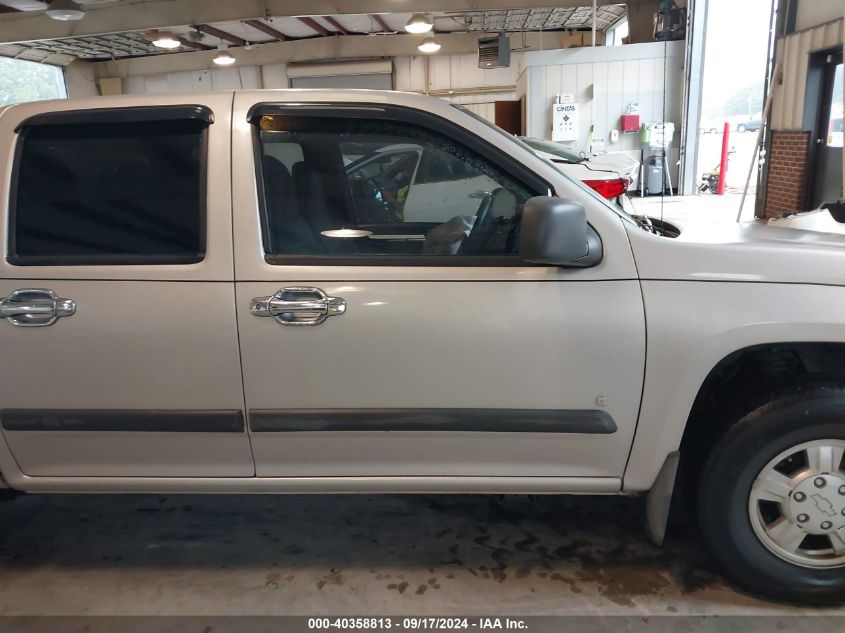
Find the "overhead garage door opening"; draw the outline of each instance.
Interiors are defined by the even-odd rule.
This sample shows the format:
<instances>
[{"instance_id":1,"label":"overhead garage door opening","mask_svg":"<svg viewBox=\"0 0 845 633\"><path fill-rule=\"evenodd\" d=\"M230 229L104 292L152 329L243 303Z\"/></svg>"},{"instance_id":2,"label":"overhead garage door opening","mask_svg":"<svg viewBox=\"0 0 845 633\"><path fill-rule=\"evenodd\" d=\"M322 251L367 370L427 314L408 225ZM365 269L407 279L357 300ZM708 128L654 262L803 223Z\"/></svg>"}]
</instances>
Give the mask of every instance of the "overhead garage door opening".
<instances>
[{"instance_id":1,"label":"overhead garage door opening","mask_svg":"<svg viewBox=\"0 0 845 633\"><path fill-rule=\"evenodd\" d=\"M728 0L708 0L707 30L711 33L719 32L719 37L709 37L706 42L702 102L702 115L699 127L698 171L702 174L718 172L725 127L727 123L729 136L728 143L730 151L725 182L727 192L741 193L753 157L758 131L762 122L772 7L772 0L749 0L739 3ZM749 193L753 197L753 188Z\"/></svg>"},{"instance_id":2,"label":"overhead garage door opening","mask_svg":"<svg viewBox=\"0 0 845 633\"><path fill-rule=\"evenodd\" d=\"M0 58L0 105L8 105L22 102L66 98L67 94L62 67L16 59Z\"/></svg>"}]
</instances>

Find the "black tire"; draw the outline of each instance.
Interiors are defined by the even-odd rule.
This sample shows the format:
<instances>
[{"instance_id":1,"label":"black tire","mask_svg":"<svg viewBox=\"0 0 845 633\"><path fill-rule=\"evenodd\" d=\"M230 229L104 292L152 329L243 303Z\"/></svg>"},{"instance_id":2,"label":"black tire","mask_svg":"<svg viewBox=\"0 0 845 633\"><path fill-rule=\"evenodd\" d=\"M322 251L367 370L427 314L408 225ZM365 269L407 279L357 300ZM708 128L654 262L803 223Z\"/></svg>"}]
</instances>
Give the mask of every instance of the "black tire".
<instances>
[{"instance_id":1,"label":"black tire","mask_svg":"<svg viewBox=\"0 0 845 633\"><path fill-rule=\"evenodd\" d=\"M712 450L701 473L698 488L698 522L702 538L727 575L738 584L752 593L782 601L824 605L845 603L845 566L822 569L797 565L775 555L759 540L749 518L748 505L752 484L762 469L780 453L805 442L822 439L845 439L845 388L837 385L815 385L794 388L789 392L774 398L745 416L729 429Z\"/></svg>"},{"instance_id":2,"label":"black tire","mask_svg":"<svg viewBox=\"0 0 845 633\"><path fill-rule=\"evenodd\" d=\"M738 133L742 133L746 132L747 129L745 125L743 124L739 124L737 128Z\"/></svg>"}]
</instances>

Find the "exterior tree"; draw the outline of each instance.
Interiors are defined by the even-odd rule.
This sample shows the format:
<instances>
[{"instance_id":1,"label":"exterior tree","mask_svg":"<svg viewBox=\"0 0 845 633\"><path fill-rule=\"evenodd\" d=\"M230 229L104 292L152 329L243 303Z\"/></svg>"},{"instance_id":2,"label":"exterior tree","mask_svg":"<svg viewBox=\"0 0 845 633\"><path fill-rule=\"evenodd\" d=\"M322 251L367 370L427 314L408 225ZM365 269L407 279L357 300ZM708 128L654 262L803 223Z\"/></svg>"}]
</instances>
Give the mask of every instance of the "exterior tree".
<instances>
[{"instance_id":1,"label":"exterior tree","mask_svg":"<svg viewBox=\"0 0 845 633\"><path fill-rule=\"evenodd\" d=\"M0 105L7 105L21 102L62 98L67 97L62 68L55 66L27 61L8 58L0 58Z\"/></svg>"}]
</instances>

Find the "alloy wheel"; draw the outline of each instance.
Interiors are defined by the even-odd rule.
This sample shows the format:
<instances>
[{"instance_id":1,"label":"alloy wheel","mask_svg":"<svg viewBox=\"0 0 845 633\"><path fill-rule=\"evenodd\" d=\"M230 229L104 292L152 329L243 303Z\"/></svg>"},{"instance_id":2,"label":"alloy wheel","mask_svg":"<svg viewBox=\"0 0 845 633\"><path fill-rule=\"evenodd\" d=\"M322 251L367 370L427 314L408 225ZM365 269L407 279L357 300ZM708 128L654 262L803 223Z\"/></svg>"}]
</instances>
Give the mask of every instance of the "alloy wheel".
<instances>
[{"instance_id":1,"label":"alloy wheel","mask_svg":"<svg viewBox=\"0 0 845 633\"><path fill-rule=\"evenodd\" d=\"M779 454L760 471L752 485L748 508L750 521L757 536L766 548L780 558L791 563L812 568L845 567L845 440L827 439L802 443Z\"/></svg>"}]
</instances>

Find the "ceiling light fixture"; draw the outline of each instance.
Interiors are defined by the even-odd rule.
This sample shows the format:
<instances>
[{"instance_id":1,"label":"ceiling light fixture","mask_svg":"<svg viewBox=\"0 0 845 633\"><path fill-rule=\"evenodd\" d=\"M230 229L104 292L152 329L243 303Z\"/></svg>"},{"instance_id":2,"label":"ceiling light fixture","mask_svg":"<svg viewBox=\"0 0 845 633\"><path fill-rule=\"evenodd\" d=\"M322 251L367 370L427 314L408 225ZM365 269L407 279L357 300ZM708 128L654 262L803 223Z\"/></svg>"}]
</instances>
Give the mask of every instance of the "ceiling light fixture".
<instances>
[{"instance_id":1,"label":"ceiling light fixture","mask_svg":"<svg viewBox=\"0 0 845 633\"><path fill-rule=\"evenodd\" d=\"M73 21L80 20L85 17L85 13L81 9L80 5L73 0L53 0L47 8L46 13L50 18L60 21Z\"/></svg>"},{"instance_id":2,"label":"ceiling light fixture","mask_svg":"<svg viewBox=\"0 0 845 633\"><path fill-rule=\"evenodd\" d=\"M213 62L218 65L224 66L228 66L234 64L237 59L228 52L228 45L224 43L220 43L218 47L218 52L213 59Z\"/></svg>"},{"instance_id":3,"label":"ceiling light fixture","mask_svg":"<svg viewBox=\"0 0 845 633\"><path fill-rule=\"evenodd\" d=\"M166 31L160 31L155 34L155 39L151 42L154 46L165 49L174 49L182 45L180 41L173 33Z\"/></svg>"},{"instance_id":4,"label":"ceiling light fixture","mask_svg":"<svg viewBox=\"0 0 845 633\"><path fill-rule=\"evenodd\" d=\"M412 16L408 21L405 26L406 31L413 34L424 34L430 32L433 28L433 21L429 19L426 15L417 13L412 15Z\"/></svg>"},{"instance_id":5,"label":"ceiling light fixture","mask_svg":"<svg viewBox=\"0 0 845 633\"><path fill-rule=\"evenodd\" d=\"M441 48L441 44L436 41L433 36L428 36L420 42L418 46L418 50L423 53L430 54L438 52Z\"/></svg>"}]
</instances>

